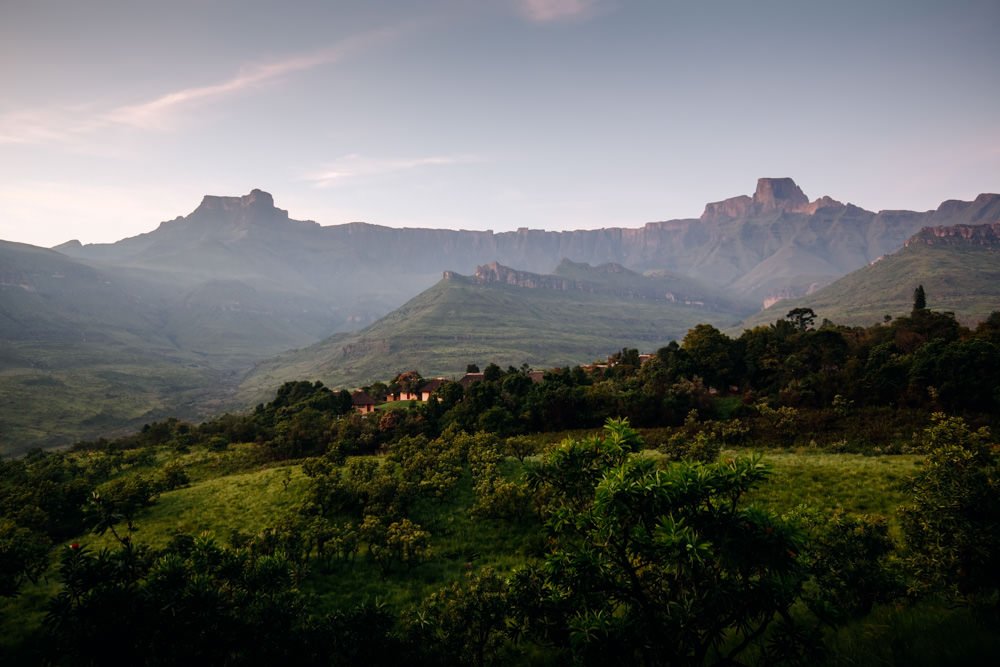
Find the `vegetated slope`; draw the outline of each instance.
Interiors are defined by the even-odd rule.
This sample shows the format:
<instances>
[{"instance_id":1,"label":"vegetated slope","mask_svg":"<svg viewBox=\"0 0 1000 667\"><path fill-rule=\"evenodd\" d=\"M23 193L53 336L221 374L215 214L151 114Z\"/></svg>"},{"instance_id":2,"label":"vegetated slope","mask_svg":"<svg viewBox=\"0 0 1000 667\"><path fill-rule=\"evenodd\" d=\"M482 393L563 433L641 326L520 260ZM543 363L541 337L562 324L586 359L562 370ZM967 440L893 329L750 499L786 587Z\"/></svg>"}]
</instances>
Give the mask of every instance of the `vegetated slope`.
<instances>
[{"instance_id":1,"label":"vegetated slope","mask_svg":"<svg viewBox=\"0 0 1000 667\"><path fill-rule=\"evenodd\" d=\"M954 312L958 320L969 326L983 320L992 312L1000 310L1000 221L992 224L925 228L906 242L904 248L869 265L804 298L784 301L746 320L742 326L747 328L779 319L793 307L811 307L819 318L826 318L840 324L869 325L879 322L887 315L898 316L908 313L912 309L914 288L924 285L929 307L935 310Z\"/></svg>"},{"instance_id":2,"label":"vegetated slope","mask_svg":"<svg viewBox=\"0 0 1000 667\"><path fill-rule=\"evenodd\" d=\"M138 269L89 265L52 250L0 241L0 454L18 453L32 447L68 444L79 438L109 434L175 413L192 419L218 410L220 400L253 362L292 347L310 343L330 332L325 328L310 328L309 318L296 318L289 304L284 312L270 307L276 300L239 281L212 281L188 287L163 281L158 274Z\"/></svg>"},{"instance_id":3,"label":"vegetated slope","mask_svg":"<svg viewBox=\"0 0 1000 667\"><path fill-rule=\"evenodd\" d=\"M340 334L311 347L286 354L257 367L244 382L240 395L248 398L263 396L285 380L318 379L331 386L351 386L389 378L401 371L416 368L426 375L458 375L469 362L519 366L524 363L541 368L587 363L625 346L651 351L683 336L688 329L703 321L723 325L736 321L748 308L683 278L645 277L615 265L596 267L563 262L557 274L545 275L516 271L494 263L479 267L472 277L447 272L440 282L358 334Z\"/></svg>"},{"instance_id":4,"label":"vegetated slope","mask_svg":"<svg viewBox=\"0 0 1000 667\"><path fill-rule=\"evenodd\" d=\"M160 294L148 285L81 264L58 253L21 244L0 242L0 454L16 453L33 446L69 443L77 437L101 434L120 427L141 425L142 420L174 413L195 416L194 405L205 400L210 388L218 388L223 375L195 355L182 353L171 340L155 303Z\"/></svg>"}]
</instances>

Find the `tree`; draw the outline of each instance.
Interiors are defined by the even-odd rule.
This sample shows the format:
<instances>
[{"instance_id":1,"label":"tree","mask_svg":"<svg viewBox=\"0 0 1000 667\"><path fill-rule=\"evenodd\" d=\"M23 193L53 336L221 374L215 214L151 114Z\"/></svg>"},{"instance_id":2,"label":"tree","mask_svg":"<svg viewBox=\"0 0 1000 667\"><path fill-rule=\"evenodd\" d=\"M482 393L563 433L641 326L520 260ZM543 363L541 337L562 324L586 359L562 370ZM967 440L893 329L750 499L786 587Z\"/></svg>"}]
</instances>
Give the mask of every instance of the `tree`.
<instances>
[{"instance_id":1,"label":"tree","mask_svg":"<svg viewBox=\"0 0 1000 667\"><path fill-rule=\"evenodd\" d=\"M541 493L550 498L546 513L551 548L542 567L529 567L515 577L512 594L518 602L521 626L541 640L567 649L577 662L656 665L693 664L735 664L736 657L762 638L777 617L792 626L790 607L799 599L804 573L798 562L801 540L795 527L764 511L744 506L740 498L767 477L768 471L758 458L732 460L710 465L683 461L659 470L652 459L628 455L643 443L625 421L610 421L604 439L566 442L552 453L533 478Z\"/></svg>"},{"instance_id":2,"label":"tree","mask_svg":"<svg viewBox=\"0 0 1000 667\"><path fill-rule=\"evenodd\" d=\"M472 373L480 373L479 365L473 363L469 363L466 368L465 373L469 374Z\"/></svg>"},{"instance_id":3,"label":"tree","mask_svg":"<svg viewBox=\"0 0 1000 667\"><path fill-rule=\"evenodd\" d=\"M510 664L503 657L500 650L506 637L506 620L510 611L507 582L490 568L469 576L465 582L456 582L425 599L418 611L414 613L409 623L413 645L430 653L428 663L444 657L448 664L483 666L489 664Z\"/></svg>"},{"instance_id":4,"label":"tree","mask_svg":"<svg viewBox=\"0 0 1000 667\"><path fill-rule=\"evenodd\" d=\"M6 518L0 518L0 596L12 597L18 594L21 585L26 581L35 581L48 567L48 554L51 542L45 535L17 525L14 521Z\"/></svg>"},{"instance_id":5,"label":"tree","mask_svg":"<svg viewBox=\"0 0 1000 667\"><path fill-rule=\"evenodd\" d=\"M909 552L907 560L918 590L941 590L975 606L988 606L997 609L1000 592L1000 510L1000 460L991 447L988 429L971 430L962 419L935 413L931 426L925 430L918 444L929 452L924 467L910 483L911 502L901 509L902 526Z\"/></svg>"},{"instance_id":6,"label":"tree","mask_svg":"<svg viewBox=\"0 0 1000 667\"><path fill-rule=\"evenodd\" d=\"M924 288L921 283L914 291L913 298L913 310L914 312L926 309L927 304L926 299L926 294Z\"/></svg>"},{"instance_id":7,"label":"tree","mask_svg":"<svg viewBox=\"0 0 1000 667\"><path fill-rule=\"evenodd\" d=\"M702 377L707 385L723 389L727 388L734 378L735 356L734 341L710 324L699 324L688 331L683 340L682 344L691 361L691 372Z\"/></svg>"},{"instance_id":8,"label":"tree","mask_svg":"<svg viewBox=\"0 0 1000 667\"><path fill-rule=\"evenodd\" d=\"M206 536L177 535L165 550L154 552L139 546L93 552L77 544L63 550L59 571L62 590L50 603L46 624L48 631L46 664L65 665L139 664L148 665L210 664L347 664L320 654L338 651L333 642L341 629L332 623L325 628L308 614L303 596L295 589L291 564L282 554L266 555L223 548Z\"/></svg>"},{"instance_id":9,"label":"tree","mask_svg":"<svg viewBox=\"0 0 1000 667\"><path fill-rule=\"evenodd\" d=\"M812 308L797 307L789 311L786 315L785 319L791 322L799 332L804 332L811 329L816 318L816 315Z\"/></svg>"},{"instance_id":10,"label":"tree","mask_svg":"<svg viewBox=\"0 0 1000 667\"><path fill-rule=\"evenodd\" d=\"M840 510L809 510L800 508L795 511L800 524L807 530L808 546L803 550L802 561L810 575L811 580L804 597L807 606L820 622L833 626L867 615L877 603L887 602L903 593L901 578L891 564L894 546L885 518L863 515L853 517Z\"/></svg>"},{"instance_id":11,"label":"tree","mask_svg":"<svg viewBox=\"0 0 1000 667\"><path fill-rule=\"evenodd\" d=\"M158 494L156 485L143 477L132 476L115 479L100 486L92 492L87 508L92 521L92 531L99 536L110 530L116 540L127 546L130 538L121 536L115 526L124 521L129 532L135 531L134 520L139 511L154 504Z\"/></svg>"},{"instance_id":12,"label":"tree","mask_svg":"<svg viewBox=\"0 0 1000 667\"><path fill-rule=\"evenodd\" d=\"M483 370L484 377L484 381L489 382L495 382L500 380L503 375L503 371L496 363L491 363Z\"/></svg>"}]
</instances>

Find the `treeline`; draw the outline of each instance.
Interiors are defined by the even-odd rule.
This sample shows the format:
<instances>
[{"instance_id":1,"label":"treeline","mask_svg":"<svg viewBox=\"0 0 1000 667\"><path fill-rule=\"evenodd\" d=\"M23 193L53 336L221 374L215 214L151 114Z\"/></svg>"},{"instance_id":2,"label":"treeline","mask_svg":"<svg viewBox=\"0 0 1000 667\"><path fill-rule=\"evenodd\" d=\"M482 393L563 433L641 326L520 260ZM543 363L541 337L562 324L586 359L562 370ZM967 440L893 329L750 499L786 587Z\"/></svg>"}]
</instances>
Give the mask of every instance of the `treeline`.
<instances>
[{"instance_id":1,"label":"treeline","mask_svg":"<svg viewBox=\"0 0 1000 667\"><path fill-rule=\"evenodd\" d=\"M375 453L401 438L420 435L433 439L449 429L507 436L601 426L609 417L627 417L637 428L680 427L692 436L691 420L727 420L728 445L762 440L787 446L817 444L845 451L899 451L900 443L926 424L926 415L936 410L962 415L974 423L997 427L1000 413L1000 312L993 314L973 331L960 325L952 316L923 308L879 326L848 328L826 322L815 328L813 312L802 308L766 327L756 327L733 339L710 325L698 325L678 344L672 343L641 363L638 350L625 349L613 355L606 366L589 371L579 367L547 370L541 382L533 382L526 368L486 366L482 380L467 386L445 381L427 403L411 402L409 410L380 410L368 416L353 413L349 392L333 391L317 382L292 382L280 387L274 400L244 415L225 415L197 426L173 420L151 424L130 437L77 444L77 449L122 450L169 444L181 450L198 443L220 451L232 443L255 442L270 459L298 458L334 450L340 455ZM364 388L373 395L383 395L398 384L420 385L419 375L409 371L387 385L380 383Z\"/></svg>"}]
</instances>

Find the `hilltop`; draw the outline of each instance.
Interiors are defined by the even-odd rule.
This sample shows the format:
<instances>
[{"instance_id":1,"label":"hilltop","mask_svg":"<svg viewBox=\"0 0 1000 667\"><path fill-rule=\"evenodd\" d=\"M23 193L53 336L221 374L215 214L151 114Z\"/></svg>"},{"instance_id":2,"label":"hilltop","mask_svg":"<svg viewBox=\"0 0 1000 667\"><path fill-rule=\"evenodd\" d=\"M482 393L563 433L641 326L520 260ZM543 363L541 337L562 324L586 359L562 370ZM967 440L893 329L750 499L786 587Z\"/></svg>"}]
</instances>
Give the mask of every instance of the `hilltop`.
<instances>
[{"instance_id":1,"label":"hilltop","mask_svg":"<svg viewBox=\"0 0 1000 667\"><path fill-rule=\"evenodd\" d=\"M489 360L505 367L524 363L541 368L587 363L623 346L652 350L682 336L693 326L705 321L723 326L733 323L748 310L715 291L684 278L642 276L615 264L593 266L563 261L553 275L514 270L495 262L478 267L471 277L447 270L440 282L357 334L340 334L315 345L283 355L256 367L244 382L240 393L246 400L262 396L284 381L295 379L318 379L331 386L359 385L414 367L429 375L456 375L471 361Z\"/></svg>"},{"instance_id":2,"label":"hilltop","mask_svg":"<svg viewBox=\"0 0 1000 667\"><path fill-rule=\"evenodd\" d=\"M904 247L806 297L785 301L746 320L741 327L748 328L780 319L788 310L798 307L812 308L819 318L829 319L840 324L869 325L882 321L886 315L899 316L909 312L913 302L913 291L917 285L924 285L930 305L936 310L954 312L960 322L972 326L1000 308L1000 222L989 224L927 227L907 240Z\"/></svg>"}]
</instances>

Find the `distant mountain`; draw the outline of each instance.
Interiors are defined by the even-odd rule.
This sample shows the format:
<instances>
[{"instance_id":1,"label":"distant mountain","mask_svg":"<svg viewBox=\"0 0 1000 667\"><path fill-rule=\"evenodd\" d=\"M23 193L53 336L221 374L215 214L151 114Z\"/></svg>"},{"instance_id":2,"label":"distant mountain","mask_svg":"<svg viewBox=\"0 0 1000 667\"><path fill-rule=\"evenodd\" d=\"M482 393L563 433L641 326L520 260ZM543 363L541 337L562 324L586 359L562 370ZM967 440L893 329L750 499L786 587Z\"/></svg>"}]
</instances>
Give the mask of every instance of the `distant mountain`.
<instances>
[{"instance_id":1,"label":"distant mountain","mask_svg":"<svg viewBox=\"0 0 1000 667\"><path fill-rule=\"evenodd\" d=\"M741 327L747 328L779 319L793 307L811 307L820 319L827 318L839 324L869 325L882 321L885 315L898 316L909 313L912 307L914 288L924 285L929 307L938 311L952 311L963 324L972 325L984 319L993 311L1000 311L1000 221L991 224L942 226L925 228L906 241L904 247L808 296L780 303L746 320Z\"/></svg>"},{"instance_id":2,"label":"distant mountain","mask_svg":"<svg viewBox=\"0 0 1000 667\"><path fill-rule=\"evenodd\" d=\"M271 195L258 189L243 197L206 196L194 213L161 224L156 230L112 244L84 245L69 242L57 250L83 260L159 273L174 282L191 286L210 280L239 281L271 300L292 299L298 310L329 331L357 329L434 284L444 269L468 274L477 266L492 261L538 273L550 272L562 258L593 264L616 263L640 272L667 271L728 290L733 297L755 302L805 294L900 247L904 240L924 226L991 222L1000 219L1000 195L983 195L972 202L945 201L935 212L886 211L875 213L824 196L812 202L790 178L761 178L752 197L744 195L709 204L700 218L648 223L642 227L554 232L522 228L512 232L393 228L357 223L324 227L313 222L292 220L286 211L276 208Z\"/></svg>"},{"instance_id":3,"label":"distant mountain","mask_svg":"<svg viewBox=\"0 0 1000 667\"><path fill-rule=\"evenodd\" d=\"M713 290L682 277L646 277L612 263L595 267L564 260L554 274L545 275L511 269L495 262L480 267L469 277L448 270L441 281L369 327L354 334L339 334L316 345L282 355L257 367L246 379L240 391L245 400L256 400L282 382L293 379L319 379L332 386L351 386L389 378L401 371L417 368L425 375L456 375L469 363L497 363L502 366L528 364L541 368L591 362L625 346L653 350L683 336L692 326L705 321L722 326L734 324L747 309Z\"/></svg>"}]
</instances>

